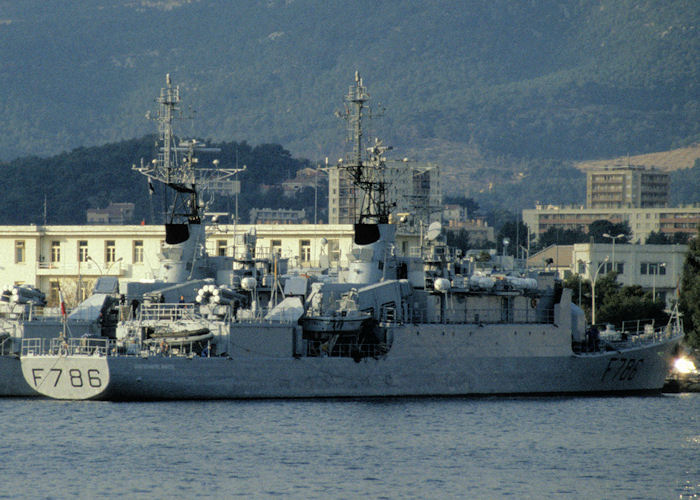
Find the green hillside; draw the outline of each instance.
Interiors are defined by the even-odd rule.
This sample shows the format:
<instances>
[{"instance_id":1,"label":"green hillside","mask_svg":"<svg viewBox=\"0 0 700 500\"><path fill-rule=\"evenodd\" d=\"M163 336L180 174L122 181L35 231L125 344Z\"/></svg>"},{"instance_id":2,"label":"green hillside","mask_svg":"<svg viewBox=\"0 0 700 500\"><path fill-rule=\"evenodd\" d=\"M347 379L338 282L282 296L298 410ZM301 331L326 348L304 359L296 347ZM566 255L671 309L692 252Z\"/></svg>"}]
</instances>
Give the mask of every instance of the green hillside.
<instances>
[{"instance_id":1,"label":"green hillside","mask_svg":"<svg viewBox=\"0 0 700 500\"><path fill-rule=\"evenodd\" d=\"M131 169L131 165L154 158L155 136L146 137L113 143L97 147L81 148L47 158L27 157L0 164L3 175L3 195L0 199L0 221L4 224L47 224L85 224L88 208L104 208L111 202L132 202L136 206L134 222L163 223L162 213L169 202L163 198L163 191L160 185L151 196L145 178ZM284 197L279 183L291 177L300 169L312 166L308 160L294 158L289 151L276 144L251 145L246 142L225 142L210 144L221 152L200 154L200 164L209 166L214 158L219 159L221 167L247 166L246 170L238 175L243 189L238 198L239 215L242 222L247 222L250 208L281 208L306 209L310 221L317 207L319 221L327 220L327 185L322 175L317 192L308 187L293 197ZM523 208L531 208L536 201L558 204L583 204L585 200L585 174L568 164L560 161L521 160L517 162L511 158L495 158L488 167L474 169L474 178L494 179L492 169L504 174L507 166L515 166L515 173L499 182L489 182L490 188L475 192L470 196L459 196L450 202L470 197L470 207L478 206L480 214L499 227L502 222L512 219ZM674 171L671 175L673 205L700 202L700 159L693 168ZM235 198L221 196L204 196L209 212L235 212ZM459 179L443 178L443 184L459 184Z\"/></svg>"},{"instance_id":2,"label":"green hillside","mask_svg":"<svg viewBox=\"0 0 700 500\"><path fill-rule=\"evenodd\" d=\"M148 162L155 154L155 136L146 136L140 139L119 142L98 147L80 148L48 158L28 157L0 164L3 175L4 196L0 197L0 221L4 224L52 224L85 224L87 210L91 208L104 208L111 202L131 202L135 204L134 224L144 219L147 223L163 224L162 214L170 205L171 200L164 199L162 186L157 184L155 194L150 195L146 178L130 168L134 164L138 164L142 158ZM219 159L222 167L247 166L246 170L238 175L244 188L239 196L239 214L242 221L247 221L249 208L258 207L308 209L314 206L313 193L303 192L293 198L284 198L278 189L265 193L262 186L276 184L293 175L298 169L310 166L307 161L293 158L288 151L278 145L270 144L252 146L247 143L226 142L211 145L221 149L216 153L203 153L199 155L202 164L210 164L214 158ZM234 200L219 196L213 198L205 196L208 211L235 211ZM321 188L318 206L326 212L327 198Z\"/></svg>"},{"instance_id":3,"label":"green hillside","mask_svg":"<svg viewBox=\"0 0 700 500\"><path fill-rule=\"evenodd\" d=\"M700 1L604 0L488 0L456 2L429 0L396 2L281 0L198 0L48 2L41 0L3 3L0 12L0 160L29 155L45 155L151 134L153 125L143 119L168 72L182 88L183 100L197 112L189 134L209 137L220 142L281 143L296 156L317 159L341 153L344 124L332 116L358 69L374 97L387 108L375 131L396 147L418 156L425 145L449 144L454 154L444 161L458 171L465 152L476 146L483 157L563 160L593 158L662 150L700 139Z\"/></svg>"}]
</instances>

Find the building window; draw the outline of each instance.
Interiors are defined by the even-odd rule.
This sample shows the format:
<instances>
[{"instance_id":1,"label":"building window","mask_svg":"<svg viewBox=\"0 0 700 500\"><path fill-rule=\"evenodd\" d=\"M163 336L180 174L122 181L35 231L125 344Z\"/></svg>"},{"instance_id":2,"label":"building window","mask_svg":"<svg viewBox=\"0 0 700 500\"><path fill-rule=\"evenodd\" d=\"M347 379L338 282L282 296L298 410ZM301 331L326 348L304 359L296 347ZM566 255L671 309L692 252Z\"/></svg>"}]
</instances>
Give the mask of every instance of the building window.
<instances>
[{"instance_id":1,"label":"building window","mask_svg":"<svg viewBox=\"0 0 700 500\"><path fill-rule=\"evenodd\" d=\"M338 239L328 239L327 244L328 254L330 263L337 264L340 259L340 245Z\"/></svg>"},{"instance_id":2,"label":"building window","mask_svg":"<svg viewBox=\"0 0 700 500\"><path fill-rule=\"evenodd\" d=\"M310 240L300 240L300 253L299 251L300 258L301 263L309 263L311 260L311 245Z\"/></svg>"},{"instance_id":3,"label":"building window","mask_svg":"<svg viewBox=\"0 0 700 500\"><path fill-rule=\"evenodd\" d=\"M640 274L644 275L648 274L649 275L666 275L666 263L640 263Z\"/></svg>"},{"instance_id":4,"label":"building window","mask_svg":"<svg viewBox=\"0 0 700 500\"><path fill-rule=\"evenodd\" d=\"M82 302L86 300L90 294L90 283L82 281L80 281L77 288L77 295L78 293L77 301Z\"/></svg>"},{"instance_id":5,"label":"building window","mask_svg":"<svg viewBox=\"0 0 700 500\"><path fill-rule=\"evenodd\" d=\"M665 264L661 263L649 263L648 268L649 274L660 275L665 275L666 273L666 269Z\"/></svg>"},{"instance_id":6,"label":"building window","mask_svg":"<svg viewBox=\"0 0 700 500\"><path fill-rule=\"evenodd\" d=\"M114 240L105 240L105 263L112 263L116 261L116 248Z\"/></svg>"},{"instance_id":7,"label":"building window","mask_svg":"<svg viewBox=\"0 0 700 500\"><path fill-rule=\"evenodd\" d=\"M277 256L281 255L282 245L282 244L281 240L277 239L273 239L270 243L270 251L272 255L277 255Z\"/></svg>"},{"instance_id":8,"label":"building window","mask_svg":"<svg viewBox=\"0 0 700 500\"><path fill-rule=\"evenodd\" d=\"M225 240L217 240L217 255L220 256L226 256L227 254L227 241Z\"/></svg>"},{"instance_id":9,"label":"building window","mask_svg":"<svg viewBox=\"0 0 700 500\"><path fill-rule=\"evenodd\" d=\"M620 262L616 262L615 265L617 272L620 275L624 273L624 263Z\"/></svg>"},{"instance_id":10,"label":"building window","mask_svg":"<svg viewBox=\"0 0 700 500\"><path fill-rule=\"evenodd\" d=\"M78 261L82 263L83 262L87 262L88 258L88 242L85 240L79 240L78 243Z\"/></svg>"},{"instance_id":11,"label":"building window","mask_svg":"<svg viewBox=\"0 0 700 500\"><path fill-rule=\"evenodd\" d=\"M25 240L16 240L15 243L15 263L25 263Z\"/></svg>"},{"instance_id":12,"label":"building window","mask_svg":"<svg viewBox=\"0 0 700 500\"><path fill-rule=\"evenodd\" d=\"M49 294L47 302L50 306L54 306L59 305L59 297L60 285L57 280L52 280L49 284Z\"/></svg>"},{"instance_id":13,"label":"building window","mask_svg":"<svg viewBox=\"0 0 700 500\"><path fill-rule=\"evenodd\" d=\"M51 243L51 247L50 258L52 263L56 263L60 262L60 241L52 241Z\"/></svg>"},{"instance_id":14,"label":"building window","mask_svg":"<svg viewBox=\"0 0 700 500\"><path fill-rule=\"evenodd\" d=\"M143 263L144 252L143 245L143 240L134 240L133 245L133 263Z\"/></svg>"},{"instance_id":15,"label":"building window","mask_svg":"<svg viewBox=\"0 0 700 500\"><path fill-rule=\"evenodd\" d=\"M586 263L581 261L580 261L578 263L578 274L582 275L585 274L586 270Z\"/></svg>"}]
</instances>

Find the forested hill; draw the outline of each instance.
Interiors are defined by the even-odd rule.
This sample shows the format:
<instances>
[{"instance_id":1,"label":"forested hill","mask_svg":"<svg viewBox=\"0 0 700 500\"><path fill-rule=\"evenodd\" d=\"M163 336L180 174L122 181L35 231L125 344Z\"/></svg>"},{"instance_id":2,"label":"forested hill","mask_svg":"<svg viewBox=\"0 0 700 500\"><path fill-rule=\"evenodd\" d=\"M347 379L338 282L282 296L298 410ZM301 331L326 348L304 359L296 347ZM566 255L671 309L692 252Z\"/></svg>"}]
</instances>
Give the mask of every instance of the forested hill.
<instances>
[{"instance_id":1,"label":"forested hill","mask_svg":"<svg viewBox=\"0 0 700 500\"><path fill-rule=\"evenodd\" d=\"M27 224L85 224L87 209L104 208L111 202L133 202L136 208L133 222L163 223L162 213L170 203L163 196L163 187L156 184L156 192L150 196L146 179L130 167L141 160L148 161L155 155L155 136L151 135L96 147L82 148L46 158L28 157L0 163L3 190L0 199L0 225ZM243 141L209 144L221 151L199 154L200 166L212 165L214 159L220 160L220 166L227 168L247 166L238 176L243 188L238 198L240 221L247 222L250 208L280 208L305 209L310 222L318 209L318 221L327 221L327 185L322 175L317 190L307 187L291 197L284 196L280 183L295 176L298 170L314 166L307 160L294 158L289 151L277 144L264 144L253 146ZM506 220L523 208L532 208L536 201L561 204L583 204L585 200L585 175L570 165L557 161L522 161L518 167L522 172L505 182L492 184L490 189L474 194L470 207L480 206L478 214L493 220ZM700 159L693 168L672 172L672 205L700 202ZM213 198L204 195L208 212L235 212L235 198L218 195ZM478 169L474 175L486 176L487 172Z\"/></svg>"},{"instance_id":2,"label":"forested hill","mask_svg":"<svg viewBox=\"0 0 700 500\"><path fill-rule=\"evenodd\" d=\"M20 1L0 3L0 159L8 160L25 155L52 155L65 151L138 137L154 131L144 117L168 72L181 87L183 100L197 112L188 136L199 135L222 142L281 143L296 156L317 159L341 153L344 124L333 116L358 69L373 95L386 109L378 132L394 147L420 151L425 144L440 147L449 143L453 157L445 159L458 166L465 147L493 156L559 160L596 158L663 150L700 139L700 2L693 0L662 2L654 0L464 0L415 0L402 2L289 0L87 0L79 2Z\"/></svg>"},{"instance_id":3,"label":"forested hill","mask_svg":"<svg viewBox=\"0 0 700 500\"><path fill-rule=\"evenodd\" d=\"M155 194L150 195L146 178L130 168L143 158L146 162L155 156L155 136L146 137L89 148L80 148L48 158L30 157L0 164L2 174L3 195L0 199L0 224L44 224L44 212L47 224L85 224L87 210L91 208L106 208L110 202L131 202L135 204L134 223L144 219L149 223L163 223L162 214L171 201L164 199L162 185L156 184ZM310 166L307 161L293 158L290 153L279 145L267 144L252 146L245 142L212 143L220 152L199 154L200 165L210 165L214 158L219 159L222 167L247 166L246 170L238 175L244 187L239 198L241 220L247 221L248 211L252 207L291 208L308 208L313 205L313 193L302 193L295 198L283 198L280 188L266 191L266 186L273 185L293 176L298 169ZM234 212L234 201L218 195L207 209ZM321 192L319 203L322 208L327 204L325 193ZM206 196L205 201L210 202L210 197Z\"/></svg>"}]
</instances>

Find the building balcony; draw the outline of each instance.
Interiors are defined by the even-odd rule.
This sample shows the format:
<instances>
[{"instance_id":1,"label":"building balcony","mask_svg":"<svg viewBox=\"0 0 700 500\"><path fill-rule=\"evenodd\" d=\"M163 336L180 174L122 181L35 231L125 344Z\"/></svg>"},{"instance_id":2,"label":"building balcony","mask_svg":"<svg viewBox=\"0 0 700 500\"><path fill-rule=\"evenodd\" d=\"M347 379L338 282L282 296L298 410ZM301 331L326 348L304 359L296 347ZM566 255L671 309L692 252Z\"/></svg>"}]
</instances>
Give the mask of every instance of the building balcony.
<instances>
[{"instance_id":1,"label":"building balcony","mask_svg":"<svg viewBox=\"0 0 700 500\"><path fill-rule=\"evenodd\" d=\"M40 261L36 262L36 272L37 276L64 276L69 275L91 277L97 277L109 275L112 276L120 276L124 274L127 268L123 261L120 260L112 263L99 264L93 261L83 262L79 263L75 262L50 262Z\"/></svg>"}]
</instances>

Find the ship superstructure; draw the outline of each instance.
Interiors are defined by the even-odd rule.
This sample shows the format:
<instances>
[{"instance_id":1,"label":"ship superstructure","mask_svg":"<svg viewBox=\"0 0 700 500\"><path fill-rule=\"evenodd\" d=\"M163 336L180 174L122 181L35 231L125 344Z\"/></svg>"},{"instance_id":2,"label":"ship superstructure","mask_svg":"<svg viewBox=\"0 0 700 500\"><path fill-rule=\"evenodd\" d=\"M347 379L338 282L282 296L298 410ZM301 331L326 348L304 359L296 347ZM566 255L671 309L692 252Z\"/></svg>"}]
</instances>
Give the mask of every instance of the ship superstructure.
<instances>
[{"instance_id":1,"label":"ship superstructure","mask_svg":"<svg viewBox=\"0 0 700 500\"><path fill-rule=\"evenodd\" d=\"M663 385L670 359L683 334L679 317L666 325L652 325L600 342L589 335L582 310L571 302L571 293L550 273L478 270L454 255L439 241L439 228L431 228L425 259L397 257L394 247L395 225L389 220L384 167L386 148L378 139L365 148L363 118L369 95L358 73L346 98L348 127L353 131L352 150L344 165L363 199L348 267L336 280L324 272L286 274L279 260L246 254L235 260L218 283L201 283L194 299L186 303L152 300L143 303L136 314L118 323L115 338L51 342L49 346L28 339L23 343L22 370L28 385L46 396L62 399L171 399L325 397L583 393L626 393L659 391ZM188 242L198 232L197 183L185 167L179 176L157 166L143 172L183 194L180 212L174 209L169 224L176 226L167 248L177 255L186 255L181 265L164 253L165 264L177 268L176 276L191 278L197 247Z\"/></svg>"}]
</instances>

